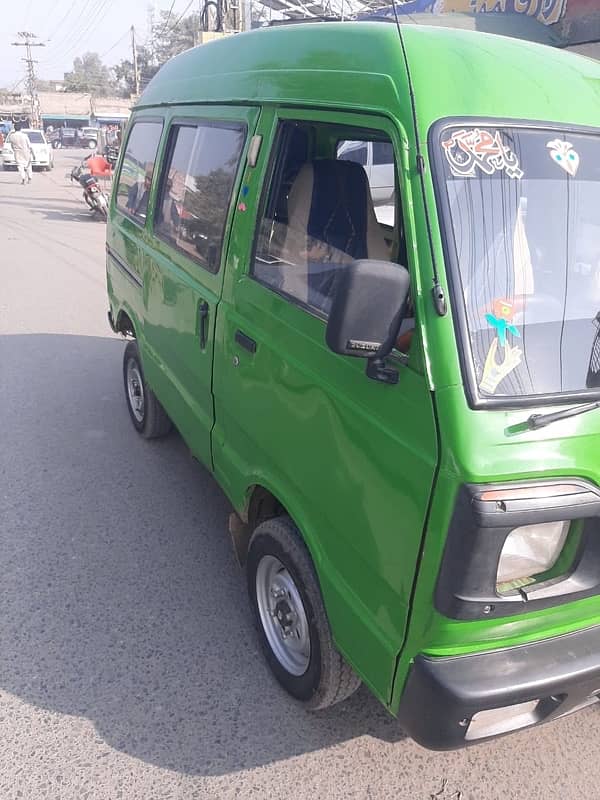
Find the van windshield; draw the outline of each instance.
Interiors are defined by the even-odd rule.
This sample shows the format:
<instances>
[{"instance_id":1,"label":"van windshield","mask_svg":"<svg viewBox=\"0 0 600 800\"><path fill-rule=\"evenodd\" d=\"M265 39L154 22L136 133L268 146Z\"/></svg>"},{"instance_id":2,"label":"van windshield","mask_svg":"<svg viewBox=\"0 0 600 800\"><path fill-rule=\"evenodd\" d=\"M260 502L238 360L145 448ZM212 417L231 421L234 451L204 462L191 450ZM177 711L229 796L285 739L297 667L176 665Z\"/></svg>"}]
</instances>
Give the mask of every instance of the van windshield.
<instances>
[{"instance_id":1,"label":"van windshield","mask_svg":"<svg viewBox=\"0 0 600 800\"><path fill-rule=\"evenodd\" d=\"M473 127L464 125L445 127L437 140L437 161L446 220L448 253L454 275L455 303L462 333L469 381L480 397L515 397L578 392L600 388L600 136L553 129L531 129L516 127Z\"/></svg>"}]
</instances>

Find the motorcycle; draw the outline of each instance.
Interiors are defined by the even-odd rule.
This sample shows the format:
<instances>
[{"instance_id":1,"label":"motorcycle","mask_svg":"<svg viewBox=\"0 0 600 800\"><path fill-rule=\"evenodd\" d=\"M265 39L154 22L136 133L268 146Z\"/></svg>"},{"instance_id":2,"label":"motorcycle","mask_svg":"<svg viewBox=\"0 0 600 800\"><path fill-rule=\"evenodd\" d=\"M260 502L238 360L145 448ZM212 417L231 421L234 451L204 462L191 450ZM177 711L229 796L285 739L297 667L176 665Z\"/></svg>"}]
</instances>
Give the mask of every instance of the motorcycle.
<instances>
[{"instance_id":1,"label":"motorcycle","mask_svg":"<svg viewBox=\"0 0 600 800\"><path fill-rule=\"evenodd\" d=\"M79 166L74 166L69 175L71 181L75 181L80 184L83 189L83 197L86 203L93 212L99 214L106 220L108 216L108 198L101 188L96 177L86 171L85 159Z\"/></svg>"},{"instance_id":2,"label":"motorcycle","mask_svg":"<svg viewBox=\"0 0 600 800\"><path fill-rule=\"evenodd\" d=\"M104 149L103 154L113 170L115 170L119 155L119 147L114 145L107 145Z\"/></svg>"}]
</instances>

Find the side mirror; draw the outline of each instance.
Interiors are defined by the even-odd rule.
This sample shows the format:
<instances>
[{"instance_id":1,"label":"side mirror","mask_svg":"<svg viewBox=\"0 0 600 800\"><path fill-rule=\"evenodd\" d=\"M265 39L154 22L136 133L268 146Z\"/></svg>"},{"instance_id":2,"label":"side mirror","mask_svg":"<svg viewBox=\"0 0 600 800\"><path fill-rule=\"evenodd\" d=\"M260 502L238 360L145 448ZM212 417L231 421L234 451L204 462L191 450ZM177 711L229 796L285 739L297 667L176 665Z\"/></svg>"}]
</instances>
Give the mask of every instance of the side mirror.
<instances>
[{"instance_id":1,"label":"side mirror","mask_svg":"<svg viewBox=\"0 0 600 800\"><path fill-rule=\"evenodd\" d=\"M373 260L359 260L337 269L331 310L326 331L326 341L329 348L338 354L369 359L366 371L370 378L388 383L398 383L398 371L386 368L384 360L395 344L405 312L410 283L408 269L392 262Z\"/></svg>"}]
</instances>

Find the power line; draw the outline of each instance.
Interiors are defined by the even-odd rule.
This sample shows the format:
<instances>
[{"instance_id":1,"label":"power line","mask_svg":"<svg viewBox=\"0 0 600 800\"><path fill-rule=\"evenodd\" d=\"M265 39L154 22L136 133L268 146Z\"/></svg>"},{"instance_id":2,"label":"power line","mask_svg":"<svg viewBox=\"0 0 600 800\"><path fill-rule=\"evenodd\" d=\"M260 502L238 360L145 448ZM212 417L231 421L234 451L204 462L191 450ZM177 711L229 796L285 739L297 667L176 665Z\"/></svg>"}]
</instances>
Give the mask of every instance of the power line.
<instances>
[{"instance_id":1,"label":"power line","mask_svg":"<svg viewBox=\"0 0 600 800\"><path fill-rule=\"evenodd\" d=\"M62 28L63 23L67 20L77 3L77 0L73 0L66 12L53 29L47 40L52 40L58 30ZM82 17L90 3L90 0L86 0L85 4L80 9L78 14L73 24L77 24ZM70 35L71 31L67 30L67 35Z\"/></svg>"},{"instance_id":2,"label":"power line","mask_svg":"<svg viewBox=\"0 0 600 800\"><path fill-rule=\"evenodd\" d=\"M102 0L96 11L91 16L87 22L77 33L75 37L71 37L71 42L65 44L61 53L49 61L44 62L46 67L51 67L64 60L65 56L69 56L82 46L91 30L105 17L110 7L114 2L114 0Z\"/></svg>"},{"instance_id":3,"label":"power line","mask_svg":"<svg viewBox=\"0 0 600 800\"><path fill-rule=\"evenodd\" d=\"M113 45L100 56L101 59L103 59L119 45L124 39L130 35L130 29L128 29Z\"/></svg>"},{"instance_id":4,"label":"power line","mask_svg":"<svg viewBox=\"0 0 600 800\"><path fill-rule=\"evenodd\" d=\"M163 35L166 31L176 0L172 0L169 10L160 35Z\"/></svg>"},{"instance_id":5,"label":"power line","mask_svg":"<svg viewBox=\"0 0 600 800\"><path fill-rule=\"evenodd\" d=\"M194 1L195 0L190 0L190 1L184 10L178 18L175 23L167 33L171 33L175 31L179 25L179 24L189 9L192 5Z\"/></svg>"},{"instance_id":6,"label":"power line","mask_svg":"<svg viewBox=\"0 0 600 800\"><path fill-rule=\"evenodd\" d=\"M81 22L80 27L75 26L64 38L58 40L53 46L55 48L60 48L60 55L57 51L51 58L51 62L55 62L63 60L65 55L72 53L82 44L85 37L90 31L105 15L108 1L112 4L113 0L102 0L92 12L83 20L83 15L89 2L94 2L94 0L87 0L86 5L82 10L78 18Z\"/></svg>"}]
</instances>

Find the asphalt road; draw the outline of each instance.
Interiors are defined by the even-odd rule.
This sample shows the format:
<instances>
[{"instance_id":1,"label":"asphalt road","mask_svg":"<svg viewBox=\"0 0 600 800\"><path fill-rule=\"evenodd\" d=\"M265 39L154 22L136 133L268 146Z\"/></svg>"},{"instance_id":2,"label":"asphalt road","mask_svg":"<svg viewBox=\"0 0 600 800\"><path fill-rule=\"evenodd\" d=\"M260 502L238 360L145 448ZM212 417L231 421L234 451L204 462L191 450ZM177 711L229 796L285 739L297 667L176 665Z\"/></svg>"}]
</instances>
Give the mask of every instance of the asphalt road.
<instances>
[{"instance_id":1,"label":"asphalt road","mask_svg":"<svg viewBox=\"0 0 600 800\"><path fill-rule=\"evenodd\" d=\"M463 751L439 754L426 751L404 736L396 721L363 689L344 704L313 716L296 707L272 680L258 650L248 608L243 577L234 560L227 533L228 502L210 475L191 458L178 435L150 444L137 436L128 418L121 381L122 343L107 326L104 269L104 224L91 218L77 189L63 177L76 160L77 152L61 151L54 172L34 175L32 185L20 186L15 172L0 172L0 700L0 800L52 798L62 800L176 800L226 798L450 800L594 800L600 797L599 711L593 708L551 725Z\"/></svg>"}]
</instances>

